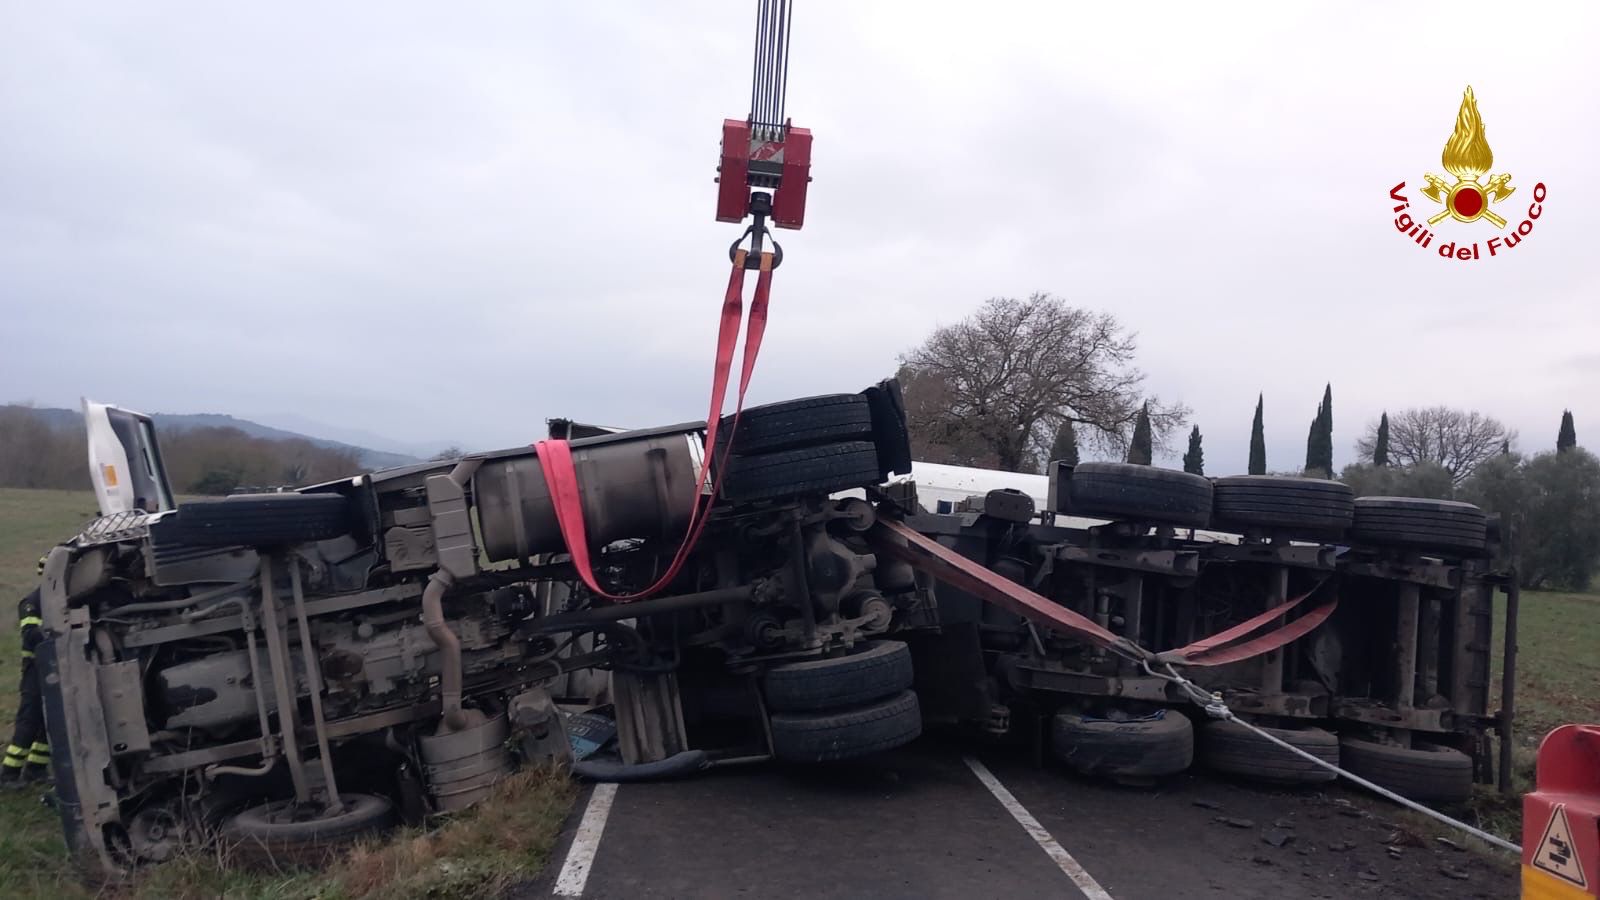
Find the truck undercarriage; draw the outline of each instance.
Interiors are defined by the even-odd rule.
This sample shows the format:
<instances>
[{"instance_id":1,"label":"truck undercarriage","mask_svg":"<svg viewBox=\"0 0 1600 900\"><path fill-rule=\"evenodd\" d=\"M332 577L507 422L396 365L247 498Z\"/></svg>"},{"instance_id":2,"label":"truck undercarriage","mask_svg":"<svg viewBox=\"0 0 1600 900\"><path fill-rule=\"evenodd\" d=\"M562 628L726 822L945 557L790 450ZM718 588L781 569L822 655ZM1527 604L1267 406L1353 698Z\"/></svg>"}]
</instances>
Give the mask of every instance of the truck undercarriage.
<instances>
[{"instance_id":1,"label":"truck undercarriage","mask_svg":"<svg viewBox=\"0 0 1600 900\"><path fill-rule=\"evenodd\" d=\"M966 513L907 516L909 528L1186 669L1239 715L1305 751L1415 799L1451 803L1466 799L1474 783L1495 780L1489 731L1499 731L1500 781L1506 783L1513 700L1509 688L1495 698L1490 682L1495 590L1503 590L1515 609L1516 579L1491 567L1493 524L1471 505L1409 498L1356 498L1338 482L1282 477L1203 478L1142 466L1094 463L1053 470L1048 508L1036 516L1031 498L1004 490L973 498ZM1207 721L1173 680L1131 658L1067 632L1049 629L969 592L941 584L937 598L944 658L957 646L983 663L968 663L964 692L921 692L927 713L1018 734L1075 770L1142 783L1183 770L1195 761L1226 775L1286 784L1330 782L1336 775L1228 721ZM1506 632L1503 644L1513 653L1516 635Z\"/></svg>"},{"instance_id":2,"label":"truck undercarriage","mask_svg":"<svg viewBox=\"0 0 1600 900\"><path fill-rule=\"evenodd\" d=\"M50 555L43 582L48 713L66 833L73 848L107 866L166 857L185 838L216 830L257 851L295 858L404 818L412 821L469 806L521 760L566 759L567 738L547 688L575 671L602 670L580 702L606 701L617 710L621 762L633 765L697 750L708 764L754 756L813 762L886 749L916 738L921 728L904 647L870 640L926 599L912 581L883 576L861 538L875 515L869 502L828 495L880 482L909 453L893 382L858 394L813 398L746 411L719 468L718 501L678 577L651 599L612 604L583 585L563 542L552 498L532 447L487 453L284 492L193 502L153 514L131 509L106 516ZM607 593L628 594L655 580L682 543L702 464L703 424L595 436L571 441L598 579ZM811 673L806 663L829 655L847 662ZM839 679L853 665L873 677ZM877 719L842 722L869 708Z\"/></svg>"},{"instance_id":3,"label":"truck undercarriage","mask_svg":"<svg viewBox=\"0 0 1600 900\"><path fill-rule=\"evenodd\" d=\"M183 842L221 836L247 855L306 861L399 819L415 822L468 807L520 764L572 760L561 708L609 707L616 724L616 776L766 760L813 764L867 755L911 742L929 722L1029 743L1081 772L1142 784L1202 762L1217 772L1290 784L1327 782L1333 775L1229 722L1207 722L1170 679L1103 643L1006 606L986 587L943 582L893 535L914 532L1130 645L1168 654L1242 714L1306 751L1419 799L1454 801L1491 775L1488 730L1509 740L1510 694L1490 713L1491 591L1512 582L1489 568L1489 522L1467 505L1352 496L1342 484L1290 478L1214 479L1120 463L1054 467L1044 510L1020 491L994 490L945 515L922 510L913 483L878 485L912 469L897 385L888 381L857 395L813 397L749 410L707 461L702 424L591 435L571 441L598 592L580 578L534 448L485 453L304 488L108 514L48 557L43 584L47 713L66 837L87 862L107 869L167 858ZM617 603L668 572L698 503L696 471L717 463L716 502L679 573L655 596Z\"/></svg>"}]
</instances>

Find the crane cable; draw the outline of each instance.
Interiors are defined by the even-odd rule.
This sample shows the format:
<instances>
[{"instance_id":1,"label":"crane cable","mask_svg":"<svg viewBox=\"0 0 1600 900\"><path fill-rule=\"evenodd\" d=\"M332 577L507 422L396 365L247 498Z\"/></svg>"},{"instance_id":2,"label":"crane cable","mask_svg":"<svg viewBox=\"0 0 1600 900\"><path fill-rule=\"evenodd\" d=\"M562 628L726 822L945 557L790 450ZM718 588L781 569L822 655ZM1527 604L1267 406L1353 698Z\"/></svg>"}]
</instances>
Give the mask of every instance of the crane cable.
<instances>
[{"instance_id":1,"label":"crane cable","mask_svg":"<svg viewBox=\"0 0 1600 900\"><path fill-rule=\"evenodd\" d=\"M789 0L758 0L757 25L752 77L750 121L754 125L780 129L784 126L788 67L788 52L792 19L792 7Z\"/></svg>"}]
</instances>

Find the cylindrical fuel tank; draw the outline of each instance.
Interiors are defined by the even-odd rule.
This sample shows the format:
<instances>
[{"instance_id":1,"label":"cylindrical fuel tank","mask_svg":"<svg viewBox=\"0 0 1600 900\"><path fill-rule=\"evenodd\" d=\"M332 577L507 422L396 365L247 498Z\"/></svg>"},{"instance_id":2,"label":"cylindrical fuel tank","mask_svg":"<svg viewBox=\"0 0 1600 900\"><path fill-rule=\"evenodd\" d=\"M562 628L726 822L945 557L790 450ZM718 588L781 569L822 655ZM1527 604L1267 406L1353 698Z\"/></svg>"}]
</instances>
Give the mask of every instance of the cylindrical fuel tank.
<instances>
[{"instance_id":1,"label":"cylindrical fuel tank","mask_svg":"<svg viewBox=\"0 0 1600 900\"><path fill-rule=\"evenodd\" d=\"M677 539L685 532L692 507L702 447L699 431L681 426L677 429L630 432L572 442L571 452L583 505L585 530L592 548L628 538ZM484 550L491 560L519 559L541 553L562 551L565 547L538 457L530 449L525 453L492 455L478 470L473 479L474 501L477 507Z\"/></svg>"}]
</instances>

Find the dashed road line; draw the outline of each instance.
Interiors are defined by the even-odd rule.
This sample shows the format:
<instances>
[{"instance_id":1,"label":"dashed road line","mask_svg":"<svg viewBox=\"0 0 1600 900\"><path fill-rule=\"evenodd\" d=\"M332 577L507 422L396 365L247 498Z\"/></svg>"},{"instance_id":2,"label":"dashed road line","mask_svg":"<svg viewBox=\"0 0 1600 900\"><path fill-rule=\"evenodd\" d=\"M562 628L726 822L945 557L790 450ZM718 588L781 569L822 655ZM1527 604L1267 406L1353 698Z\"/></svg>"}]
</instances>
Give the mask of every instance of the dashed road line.
<instances>
[{"instance_id":1,"label":"dashed road line","mask_svg":"<svg viewBox=\"0 0 1600 900\"><path fill-rule=\"evenodd\" d=\"M1042 825L988 769L982 762L972 757L964 757L964 762L990 792L1079 889L1087 900L1114 900Z\"/></svg>"},{"instance_id":2,"label":"dashed road line","mask_svg":"<svg viewBox=\"0 0 1600 900\"><path fill-rule=\"evenodd\" d=\"M612 782L595 785L554 887L554 896L577 897L582 896L617 790L617 785Z\"/></svg>"}]
</instances>

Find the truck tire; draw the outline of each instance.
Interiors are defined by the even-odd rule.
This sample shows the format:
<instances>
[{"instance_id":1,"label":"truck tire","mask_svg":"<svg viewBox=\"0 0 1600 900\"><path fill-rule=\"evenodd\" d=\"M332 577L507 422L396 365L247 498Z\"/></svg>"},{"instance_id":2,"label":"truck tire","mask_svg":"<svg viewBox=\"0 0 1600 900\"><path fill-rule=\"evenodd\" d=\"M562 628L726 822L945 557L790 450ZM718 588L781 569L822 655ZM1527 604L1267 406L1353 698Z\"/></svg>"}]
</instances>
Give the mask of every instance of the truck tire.
<instances>
[{"instance_id":1,"label":"truck tire","mask_svg":"<svg viewBox=\"0 0 1600 900\"><path fill-rule=\"evenodd\" d=\"M1354 502L1354 520L1350 535L1357 542L1380 546L1392 546L1423 550L1453 551L1471 554L1482 552L1486 546L1487 516L1479 507L1462 502L1417 498L1385 497L1361 497Z\"/></svg>"},{"instance_id":2,"label":"truck tire","mask_svg":"<svg viewBox=\"0 0 1600 900\"><path fill-rule=\"evenodd\" d=\"M732 441L727 445L735 455L752 455L817 446L853 440L871 440L873 429L872 413L866 397L858 394L831 394L765 405L743 410L739 418L737 432L733 431L733 416L721 419L719 441Z\"/></svg>"},{"instance_id":3,"label":"truck tire","mask_svg":"<svg viewBox=\"0 0 1600 900\"><path fill-rule=\"evenodd\" d=\"M346 533L350 529L351 515L346 498L337 494L312 494L286 492L236 495L217 500L179 503L171 528L163 528L165 539L195 546L274 546L324 540Z\"/></svg>"},{"instance_id":4,"label":"truck tire","mask_svg":"<svg viewBox=\"0 0 1600 900\"><path fill-rule=\"evenodd\" d=\"M730 501L741 502L809 493L828 494L846 489L879 483L879 468L875 448L871 443L853 441L824 446L750 456L734 455L728 460L722 488L723 496Z\"/></svg>"},{"instance_id":5,"label":"truck tire","mask_svg":"<svg viewBox=\"0 0 1600 900\"><path fill-rule=\"evenodd\" d=\"M1413 800L1446 803L1459 803L1470 799L1474 782L1472 758L1456 749L1425 742L1415 742L1413 748L1405 748L1347 737L1341 741L1344 769Z\"/></svg>"},{"instance_id":6,"label":"truck tire","mask_svg":"<svg viewBox=\"0 0 1600 900\"><path fill-rule=\"evenodd\" d=\"M857 706L897 694L910 688L913 682L912 656L906 644L899 641L870 641L857 645L850 654L841 657L793 662L773 667L764 676L764 690L768 708L780 712L806 712Z\"/></svg>"},{"instance_id":7,"label":"truck tire","mask_svg":"<svg viewBox=\"0 0 1600 900\"><path fill-rule=\"evenodd\" d=\"M915 740L921 733L921 716L916 694L908 690L887 699L850 709L819 713L776 713L769 716L774 756L781 761L797 763L819 763L859 758L898 747Z\"/></svg>"},{"instance_id":8,"label":"truck tire","mask_svg":"<svg viewBox=\"0 0 1600 900\"><path fill-rule=\"evenodd\" d=\"M1068 513L1072 515L1202 528L1209 524L1213 503L1212 483L1204 477L1184 472L1136 464L1082 463L1072 469L1068 485Z\"/></svg>"},{"instance_id":9,"label":"truck tire","mask_svg":"<svg viewBox=\"0 0 1600 900\"><path fill-rule=\"evenodd\" d=\"M1150 779L1176 774L1190 767L1194 754L1194 736L1192 722L1182 714L1172 710L1161 710L1150 716L1134 720L1118 721L1087 716L1075 712L1059 711L1051 721L1051 753L1057 759L1083 774L1102 775L1118 779Z\"/></svg>"},{"instance_id":10,"label":"truck tire","mask_svg":"<svg viewBox=\"0 0 1600 900\"><path fill-rule=\"evenodd\" d=\"M891 378L863 391L871 411L873 437L880 463L880 480L887 480L890 474L910 475L912 470L912 456L908 424L901 387L897 379Z\"/></svg>"},{"instance_id":11,"label":"truck tire","mask_svg":"<svg viewBox=\"0 0 1600 900\"><path fill-rule=\"evenodd\" d=\"M1246 779L1281 784L1316 784L1334 781L1338 775L1288 751L1233 721L1217 720L1205 723L1200 758L1210 770ZM1309 727L1292 729L1262 728L1266 732L1335 766L1340 765L1340 743L1335 735L1321 728Z\"/></svg>"},{"instance_id":12,"label":"truck tire","mask_svg":"<svg viewBox=\"0 0 1600 900\"><path fill-rule=\"evenodd\" d=\"M1216 479L1213 483L1214 494L1213 521L1219 526L1240 526L1258 528L1297 530L1318 534L1341 535L1351 526L1354 507L1354 493L1350 487L1340 482L1321 479L1279 476L1231 476Z\"/></svg>"},{"instance_id":13,"label":"truck tire","mask_svg":"<svg viewBox=\"0 0 1600 900\"><path fill-rule=\"evenodd\" d=\"M339 796L345 808L338 814L297 821L291 818L293 800L279 800L248 808L234 815L223 826L221 836L231 847L234 857L243 862L260 866L315 865L361 838L388 828L394 821L393 805L385 798L367 794L343 793Z\"/></svg>"}]
</instances>

